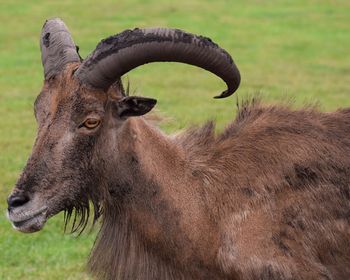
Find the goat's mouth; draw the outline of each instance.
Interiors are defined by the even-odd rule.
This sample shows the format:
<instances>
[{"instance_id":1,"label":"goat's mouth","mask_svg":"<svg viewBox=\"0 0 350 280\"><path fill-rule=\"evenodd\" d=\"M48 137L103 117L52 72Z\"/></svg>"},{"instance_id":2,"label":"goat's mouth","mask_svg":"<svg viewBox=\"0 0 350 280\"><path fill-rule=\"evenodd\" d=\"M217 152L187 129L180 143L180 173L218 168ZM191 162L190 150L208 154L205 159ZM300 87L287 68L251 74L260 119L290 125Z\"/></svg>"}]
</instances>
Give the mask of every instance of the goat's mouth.
<instances>
[{"instance_id":1,"label":"goat's mouth","mask_svg":"<svg viewBox=\"0 0 350 280\"><path fill-rule=\"evenodd\" d=\"M8 211L7 215L12 224L15 229L21 232L28 233L30 233L38 231L42 229L47 219L47 208L48 207L44 206L39 209L35 210L30 210L12 211Z\"/></svg>"}]
</instances>

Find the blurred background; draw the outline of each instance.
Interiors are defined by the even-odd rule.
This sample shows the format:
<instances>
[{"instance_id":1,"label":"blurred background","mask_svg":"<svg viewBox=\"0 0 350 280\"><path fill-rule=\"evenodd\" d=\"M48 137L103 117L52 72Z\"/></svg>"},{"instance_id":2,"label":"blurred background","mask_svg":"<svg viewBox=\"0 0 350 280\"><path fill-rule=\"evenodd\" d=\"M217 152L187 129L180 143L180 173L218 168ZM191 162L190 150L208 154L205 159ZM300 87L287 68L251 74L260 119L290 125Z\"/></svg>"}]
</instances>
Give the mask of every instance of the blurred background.
<instances>
[{"instance_id":1,"label":"blurred background","mask_svg":"<svg viewBox=\"0 0 350 280\"><path fill-rule=\"evenodd\" d=\"M168 120L161 125L164 130L171 132L212 119L217 120L217 129L221 130L235 115L237 101L259 93L265 103L293 101L294 107L318 103L320 110L326 111L350 105L350 1L313 1L297 0L287 1L207 0L178 0L174 1L156 0L45 1L33 0L22 1L0 0L0 117L0 227L0 279L90 279L84 271L85 264L96 234L97 229L78 237L63 233L63 215L52 218L41 232L27 235L14 231L5 216L6 199L29 155L36 134L36 125L33 113L33 103L42 86L43 74L40 57L39 37L44 20L51 17L61 17L70 29L83 58L93 50L101 39L129 28L140 27L173 27L209 37L232 55L241 72L242 80L241 86L234 96L223 100L215 100L211 98L225 88L225 84L209 72L190 66L172 63L159 63L142 66L128 74L132 93L158 98L157 110Z\"/></svg>"}]
</instances>

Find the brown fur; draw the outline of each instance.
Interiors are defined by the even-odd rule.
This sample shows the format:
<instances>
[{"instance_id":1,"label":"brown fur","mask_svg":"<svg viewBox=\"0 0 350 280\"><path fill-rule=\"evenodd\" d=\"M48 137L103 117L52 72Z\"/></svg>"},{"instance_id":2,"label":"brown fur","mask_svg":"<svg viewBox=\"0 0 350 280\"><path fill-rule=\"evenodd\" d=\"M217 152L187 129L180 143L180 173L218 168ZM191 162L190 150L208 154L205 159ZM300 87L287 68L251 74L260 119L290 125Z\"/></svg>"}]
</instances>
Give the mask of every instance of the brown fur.
<instances>
[{"instance_id":1,"label":"brown fur","mask_svg":"<svg viewBox=\"0 0 350 280\"><path fill-rule=\"evenodd\" d=\"M319 112L315 109L293 110L286 106L265 106L257 102L248 102L240 110L235 120L219 136L214 133L214 124L210 122L200 128L194 128L175 136L167 136L141 117L122 119L116 117L112 104L119 99L117 88L112 99L104 93L85 88L71 78L69 67L61 79L68 82L48 85L44 89L48 101L53 98L47 91L57 92L59 99L48 108L63 106L62 115L57 119L57 110L53 113L51 127L48 115L41 122L36 146L15 191L21 191L40 194L53 204L50 216L62 210L87 209L89 198L99 210L102 206L101 228L89 261L91 272L100 279L349 279L350 273L350 108L330 113ZM91 137L74 130L71 142L60 140L61 135L76 119L87 114L87 105L103 110L103 126ZM40 171L40 154L44 156L53 138L58 143L46 158L46 170ZM28 179L32 175L36 183L29 188ZM47 106L37 107L39 116ZM42 190L37 177L47 185Z\"/></svg>"}]
</instances>

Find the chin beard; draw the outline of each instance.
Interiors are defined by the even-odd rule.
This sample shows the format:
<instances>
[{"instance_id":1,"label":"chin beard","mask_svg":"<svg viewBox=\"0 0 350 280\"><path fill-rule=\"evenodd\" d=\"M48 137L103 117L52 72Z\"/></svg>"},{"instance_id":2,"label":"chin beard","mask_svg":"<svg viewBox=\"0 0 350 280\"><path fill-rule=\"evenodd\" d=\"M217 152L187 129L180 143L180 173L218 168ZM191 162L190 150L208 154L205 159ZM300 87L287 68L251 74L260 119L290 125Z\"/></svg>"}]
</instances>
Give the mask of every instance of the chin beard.
<instances>
[{"instance_id":1,"label":"chin beard","mask_svg":"<svg viewBox=\"0 0 350 280\"><path fill-rule=\"evenodd\" d=\"M67 232L67 230L71 233L78 233L79 236L85 229L89 223L92 215L91 229L93 227L101 215L102 213L102 208L99 200L95 197L89 196L87 195L83 197L73 205L66 206L64 210L64 232Z\"/></svg>"}]
</instances>

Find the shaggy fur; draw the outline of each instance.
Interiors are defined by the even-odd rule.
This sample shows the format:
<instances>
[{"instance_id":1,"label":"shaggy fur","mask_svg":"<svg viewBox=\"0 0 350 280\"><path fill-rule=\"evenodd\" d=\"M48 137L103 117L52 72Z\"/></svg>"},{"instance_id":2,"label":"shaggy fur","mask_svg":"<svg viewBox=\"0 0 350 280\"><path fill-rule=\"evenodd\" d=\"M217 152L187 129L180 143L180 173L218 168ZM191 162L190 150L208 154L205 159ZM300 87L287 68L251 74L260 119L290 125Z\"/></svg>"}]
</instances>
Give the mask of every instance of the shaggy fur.
<instances>
[{"instance_id":1,"label":"shaggy fur","mask_svg":"<svg viewBox=\"0 0 350 280\"><path fill-rule=\"evenodd\" d=\"M313 109L293 111L286 107L265 107L254 101L243 106L234 122L220 135L215 135L212 121L201 128L190 130L173 138L168 138L142 121L135 121L125 130L133 129L154 137L162 137L166 148L173 152L169 157L153 156L165 151L162 146L149 144L146 149L153 149L151 158L137 154L137 148L133 146L137 163L125 175L133 178L130 189L141 188L140 197L134 196L124 208L119 201L104 204L105 210L100 233L90 260L90 265L97 278L115 279L345 279L349 277L350 252L349 237L350 161L348 157L350 150L350 109L340 110L334 113L320 113ZM149 228L152 219L159 219L155 224L161 228L149 238L142 227ZM170 187L165 186L161 177L178 176L183 178L176 178ZM132 213L140 202L145 208L135 218ZM198 204L194 212L191 204ZM168 192L169 188L177 188Z\"/></svg>"},{"instance_id":2,"label":"shaggy fur","mask_svg":"<svg viewBox=\"0 0 350 280\"><path fill-rule=\"evenodd\" d=\"M46 219L66 209L68 219L75 207L82 218L73 225L73 230L83 230L89 215L89 200L95 205L95 219L101 215L101 228L90 257L89 266L96 279L244 279L328 279L341 280L350 278L350 109L344 109L331 113L323 113L311 108L293 110L286 106L265 106L257 102L248 102L240 109L236 118L222 133L215 135L214 123L210 122L200 128L193 128L179 135L167 136L142 117L129 117L131 113L141 115L154 106L154 100L136 97L122 97L123 90L119 84L111 88L108 93L84 87L72 75L79 64L71 64L60 76L46 82L35 104L36 117L39 125L38 135L32 153L12 195L27 195L30 200L24 207L47 207ZM87 116L101 119L101 125L93 130L86 129L83 124ZM43 222L22 230L32 231L41 229Z\"/></svg>"}]
</instances>

